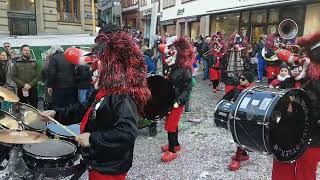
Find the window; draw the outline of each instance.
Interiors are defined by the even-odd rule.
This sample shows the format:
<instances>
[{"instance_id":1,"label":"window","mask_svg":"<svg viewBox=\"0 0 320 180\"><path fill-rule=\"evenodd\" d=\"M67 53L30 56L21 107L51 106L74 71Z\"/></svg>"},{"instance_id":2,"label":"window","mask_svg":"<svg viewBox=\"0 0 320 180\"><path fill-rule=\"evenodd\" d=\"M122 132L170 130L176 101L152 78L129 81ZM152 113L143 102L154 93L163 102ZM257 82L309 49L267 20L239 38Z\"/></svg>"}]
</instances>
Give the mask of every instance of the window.
<instances>
[{"instance_id":1,"label":"window","mask_svg":"<svg viewBox=\"0 0 320 180\"><path fill-rule=\"evenodd\" d=\"M80 1L76 0L57 0L57 12L58 18L60 21L74 23L79 23L80 21Z\"/></svg>"},{"instance_id":2,"label":"window","mask_svg":"<svg viewBox=\"0 0 320 180\"><path fill-rule=\"evenodd\" d=\"M140 3L141 7L148 5L147 4L147 0L140 0Z\"/></svg>"},{"instance_id":3,"label":"window","mask_svg":"<svg viewBox=\"0 0 320 180\"><path fill-rule=\"evenodd\" d=\"M173 0L163 0L163 8L169 8L167 7L175 6L175 2L177 1Z\"/></svg>"},{"instance_id":4,"label":"window","mask_svg":"<svg viewBox=\"0 0 320 180\"><path fill-rule=\"evenodd\" d=\"M136 5L138 4L139 0L122 0L121 3L122 1L122 5L124 8Z\"/></svg>"},{"instance_id":5,"label":"window","mask_svg":"<svg viewBox=\"0 0 320 180\"><path fill-rule=\"evenodd\" d=\"M214 21L213 20L211 21L215 24L212 24L212 30L214 30L217 32L224 32L224 33L226 40L227 40L232 33L236 31L238 31L239 23L240 13L233 13L231 14L227 14L215 16L211 16L215 18Z\"/></svg>"},{"instance_id":6,"label":"window","mask_svg":"<svg viewBox=\"0 0 320 180\"><path fill-rule=\"evenodd\" d=\"M9 0L9 9L15 11L22 11L34 13L35 12L34 1L35 0Z\"/></svg>"},{"instance_id":7,"label":"window","mask_svg":"<svg viewBox=\"0 0 320 180\"><path fill-rule=\"evenodd\" d=\"M252 15L251 16L253 25L254 24L263 24L267 22L266 19L267 21L267 10L258 10L256 11L252 11Z\"/></svg>"}]
</instances>

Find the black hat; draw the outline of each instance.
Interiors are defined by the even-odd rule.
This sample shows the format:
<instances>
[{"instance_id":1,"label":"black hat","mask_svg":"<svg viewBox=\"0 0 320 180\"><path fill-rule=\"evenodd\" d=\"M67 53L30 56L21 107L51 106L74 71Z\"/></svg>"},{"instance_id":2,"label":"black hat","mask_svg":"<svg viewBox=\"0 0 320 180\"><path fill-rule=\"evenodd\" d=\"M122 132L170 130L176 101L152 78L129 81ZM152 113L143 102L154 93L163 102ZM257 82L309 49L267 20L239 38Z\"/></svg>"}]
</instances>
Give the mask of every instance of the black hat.
<instances>
[{"instance_id":1,"label":"black hat","mask_svg":"<svg viewBox=\"0 0 320 180\"><path fill-rule=\"evenodd\" d=\"M243 76L247 79L249 83L252 83L253 82L255 78L253 74L250 72L245 72L241 75Z\"/></svg>"},{"instance_id":2,"label":"black hat","mask_svg":"<svg viewBox=\"0 0 320 180\"><path fill-rule=\"evenodd\" d=\"M290 70L289 66L285 63L282 63L280 67L280 69L285 68L289 70Z\"/></svg>"}]
</instances>

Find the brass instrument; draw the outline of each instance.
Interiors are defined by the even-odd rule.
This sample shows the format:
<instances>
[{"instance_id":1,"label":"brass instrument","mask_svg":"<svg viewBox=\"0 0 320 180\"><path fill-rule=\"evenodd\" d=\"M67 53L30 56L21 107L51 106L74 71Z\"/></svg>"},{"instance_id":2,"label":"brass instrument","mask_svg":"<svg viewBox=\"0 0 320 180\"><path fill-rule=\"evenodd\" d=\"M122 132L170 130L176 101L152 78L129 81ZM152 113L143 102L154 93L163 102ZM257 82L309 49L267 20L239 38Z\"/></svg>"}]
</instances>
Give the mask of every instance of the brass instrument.
<instances>
[{"instance_id":1,"label":"brass instrument","mask_svg":"<svg viewBox=\"0 0 320 180\"><path fill-rule=\"evenodd\" d=\"M279 25L278 30L279 34L282 38L288 40L288 39L292 39L297 36L298 31L298 27L297 24L292 20L290 19L286 19L282 21Z\"/></svg>"}]
</instances>

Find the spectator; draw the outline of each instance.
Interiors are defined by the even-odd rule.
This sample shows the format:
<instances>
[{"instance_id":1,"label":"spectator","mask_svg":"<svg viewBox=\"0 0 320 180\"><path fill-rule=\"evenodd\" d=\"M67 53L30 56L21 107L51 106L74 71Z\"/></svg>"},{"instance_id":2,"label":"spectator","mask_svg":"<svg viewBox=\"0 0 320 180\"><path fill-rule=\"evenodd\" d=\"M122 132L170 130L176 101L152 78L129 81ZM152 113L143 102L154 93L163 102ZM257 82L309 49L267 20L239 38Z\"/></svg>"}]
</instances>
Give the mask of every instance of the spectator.
<instances>
[{"instance_id":1,"label":"spectator","mask_svg":"<svg viewBox=\"0 0 320 180\"><path fill-rule=\"evenodd\" d=\"M75 65L72 64L65 59L62 48L58 46L55 46L50 48L56 48L56 49L53 54L51 59L49 60L48 71L48 77L47 81L48 89L48 94L52 96L52 103L54 108L63 108L71 104L73 104L77 102L77 94L78 96L75 80L76 80L75 75Z\"/></svg>"},{"instance_id":2,"label":"spectator","mask_svg":"<svg viewBox=\"0 0 320 180\"><path fill-rule=\"evenodd\" d=\"M4 86L10 90L16 93L17 89L16 88L16 84L13 82L12 77L12 71L13 65L12 60L8 59L7 56L6 52L4 51L0 53L0 55L1 65L5 73L6 81Z\"/></svg>"},{"instance_id":3,"label":"spectator","mask_svg":"<svg viewBox=\"0 0 320 180\"><path fill-rule=\"evenodd\" d=\"M265 68L266 65L264 57L262 55L262 49L265 48L266 40L267 36L266 35L262 35L260 38L260 41L255 49L253 53L254 57L257 53L258 63L258 78L257 82L262 82L263 80Z\"/></svg>"},{"instance_id":4,"label":"spectator","mask_svg":"<svg viewBox=\"0 0 320 180\"><path fill-rule=\"evenodd\" d=\"M5 86L6 82L6 71L7 67L6 66L7 56L6 52L1 52L0 55L0 62L1 60L0 64L1 62L0 67L0 86Z\"/></svg>"},{"instance_id":5,"label":"spectator","mask_svg":"<svg viewBox=\"0 0 320 180\"><path fill-rule=\"evenodd\" d=\"M78 96L80 103L85 103L87 99L89 92L90 94L91 86L91 78L93 74L92 73L89 67L90 66L78 65L75 68L75 72L76 80L78 87Z\"/></svg>"},{"instance_id":6,"label":"spectator","mask_svg":"<svg viewBox=\"0 0 320 180\"><path fill-rule=\"evenodd\" d=\"M205 39L205 43L204 41L203 46L200 54L202 55L203 63L204 67L204 71L203 80L209 79L209 73L208 58L207 56L203 56L205 53L211 50L210 43L211 39L210 36L207 36Z\"/></svg>"},{"instance_id":7,"label":"spectator","mask_svg":"<svg viewBox=\"0 0 320 180\"><path fill-rule=\"evenodd\" d=\"M9 60L16 56L16 54L14 50L12 49L11 48L11 44L7 42L5 42L4 44L3 42L3 47L5 52L7 55L7 59L9 59Z\"/></svg>"},{"instance_id":8,"label":"spectator","mask_svg":"<svg viewBox=\"0 0 320 180\"><path fill-rule=\"evenodd\" d=\"M38 104L38 98L37 85L40 78L39 72L40 68L36 61L32 58L31 59L30 50L30 46L28 45L23 45L22 48L22 53L21 57L17 59L13 66L12 79L17 85L17 93L19 97L21 102L29 104L34 107L37 108Z\"/></svg>"},{"instance_id":9,"label":"spectator","mask_svg":"<svg viewBox=\"0 0 320 180\"><path fill-rule=\"evenodd\" d=\"M154 74L156 73L156 66L152 58L153 56L153 51L145 46L141 48L142 52L143 52L144 60L147 66L147 73Z\"/></svg>"}]
</instances>

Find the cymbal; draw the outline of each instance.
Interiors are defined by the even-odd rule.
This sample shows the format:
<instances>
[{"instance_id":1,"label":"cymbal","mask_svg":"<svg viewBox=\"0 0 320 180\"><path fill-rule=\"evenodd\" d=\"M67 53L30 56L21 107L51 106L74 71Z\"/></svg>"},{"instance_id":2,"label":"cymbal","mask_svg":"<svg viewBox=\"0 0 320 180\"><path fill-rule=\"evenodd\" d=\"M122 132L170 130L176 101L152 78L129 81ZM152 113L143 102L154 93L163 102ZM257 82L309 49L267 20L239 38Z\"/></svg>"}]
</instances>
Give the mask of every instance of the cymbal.
<instances>
[{"instance_id":1,"label":"cymbal","mask_svg":"<svg viewBox=\"0 0 320 180\"><path fill-rule=\"evenodd\" d=\"M19 97L16 95L11 91L5 88L0 86L0 97L1 97L5 100L3 101L14 102L19 102Z\"/></svg>"},{"instance_id":2,"label":"cymbal","mask_svg":"<svg viewBox=\"0 0 320 180\"><path fill-rule=\"evenodd\" d=\"M0 142L11 144L32 144L36 143L45 142L49 140L49 138L45 135L37 132L29 131L20 131L8 129L3 129L5 130L0 130Z\"/></svg>"}]
</instances>

